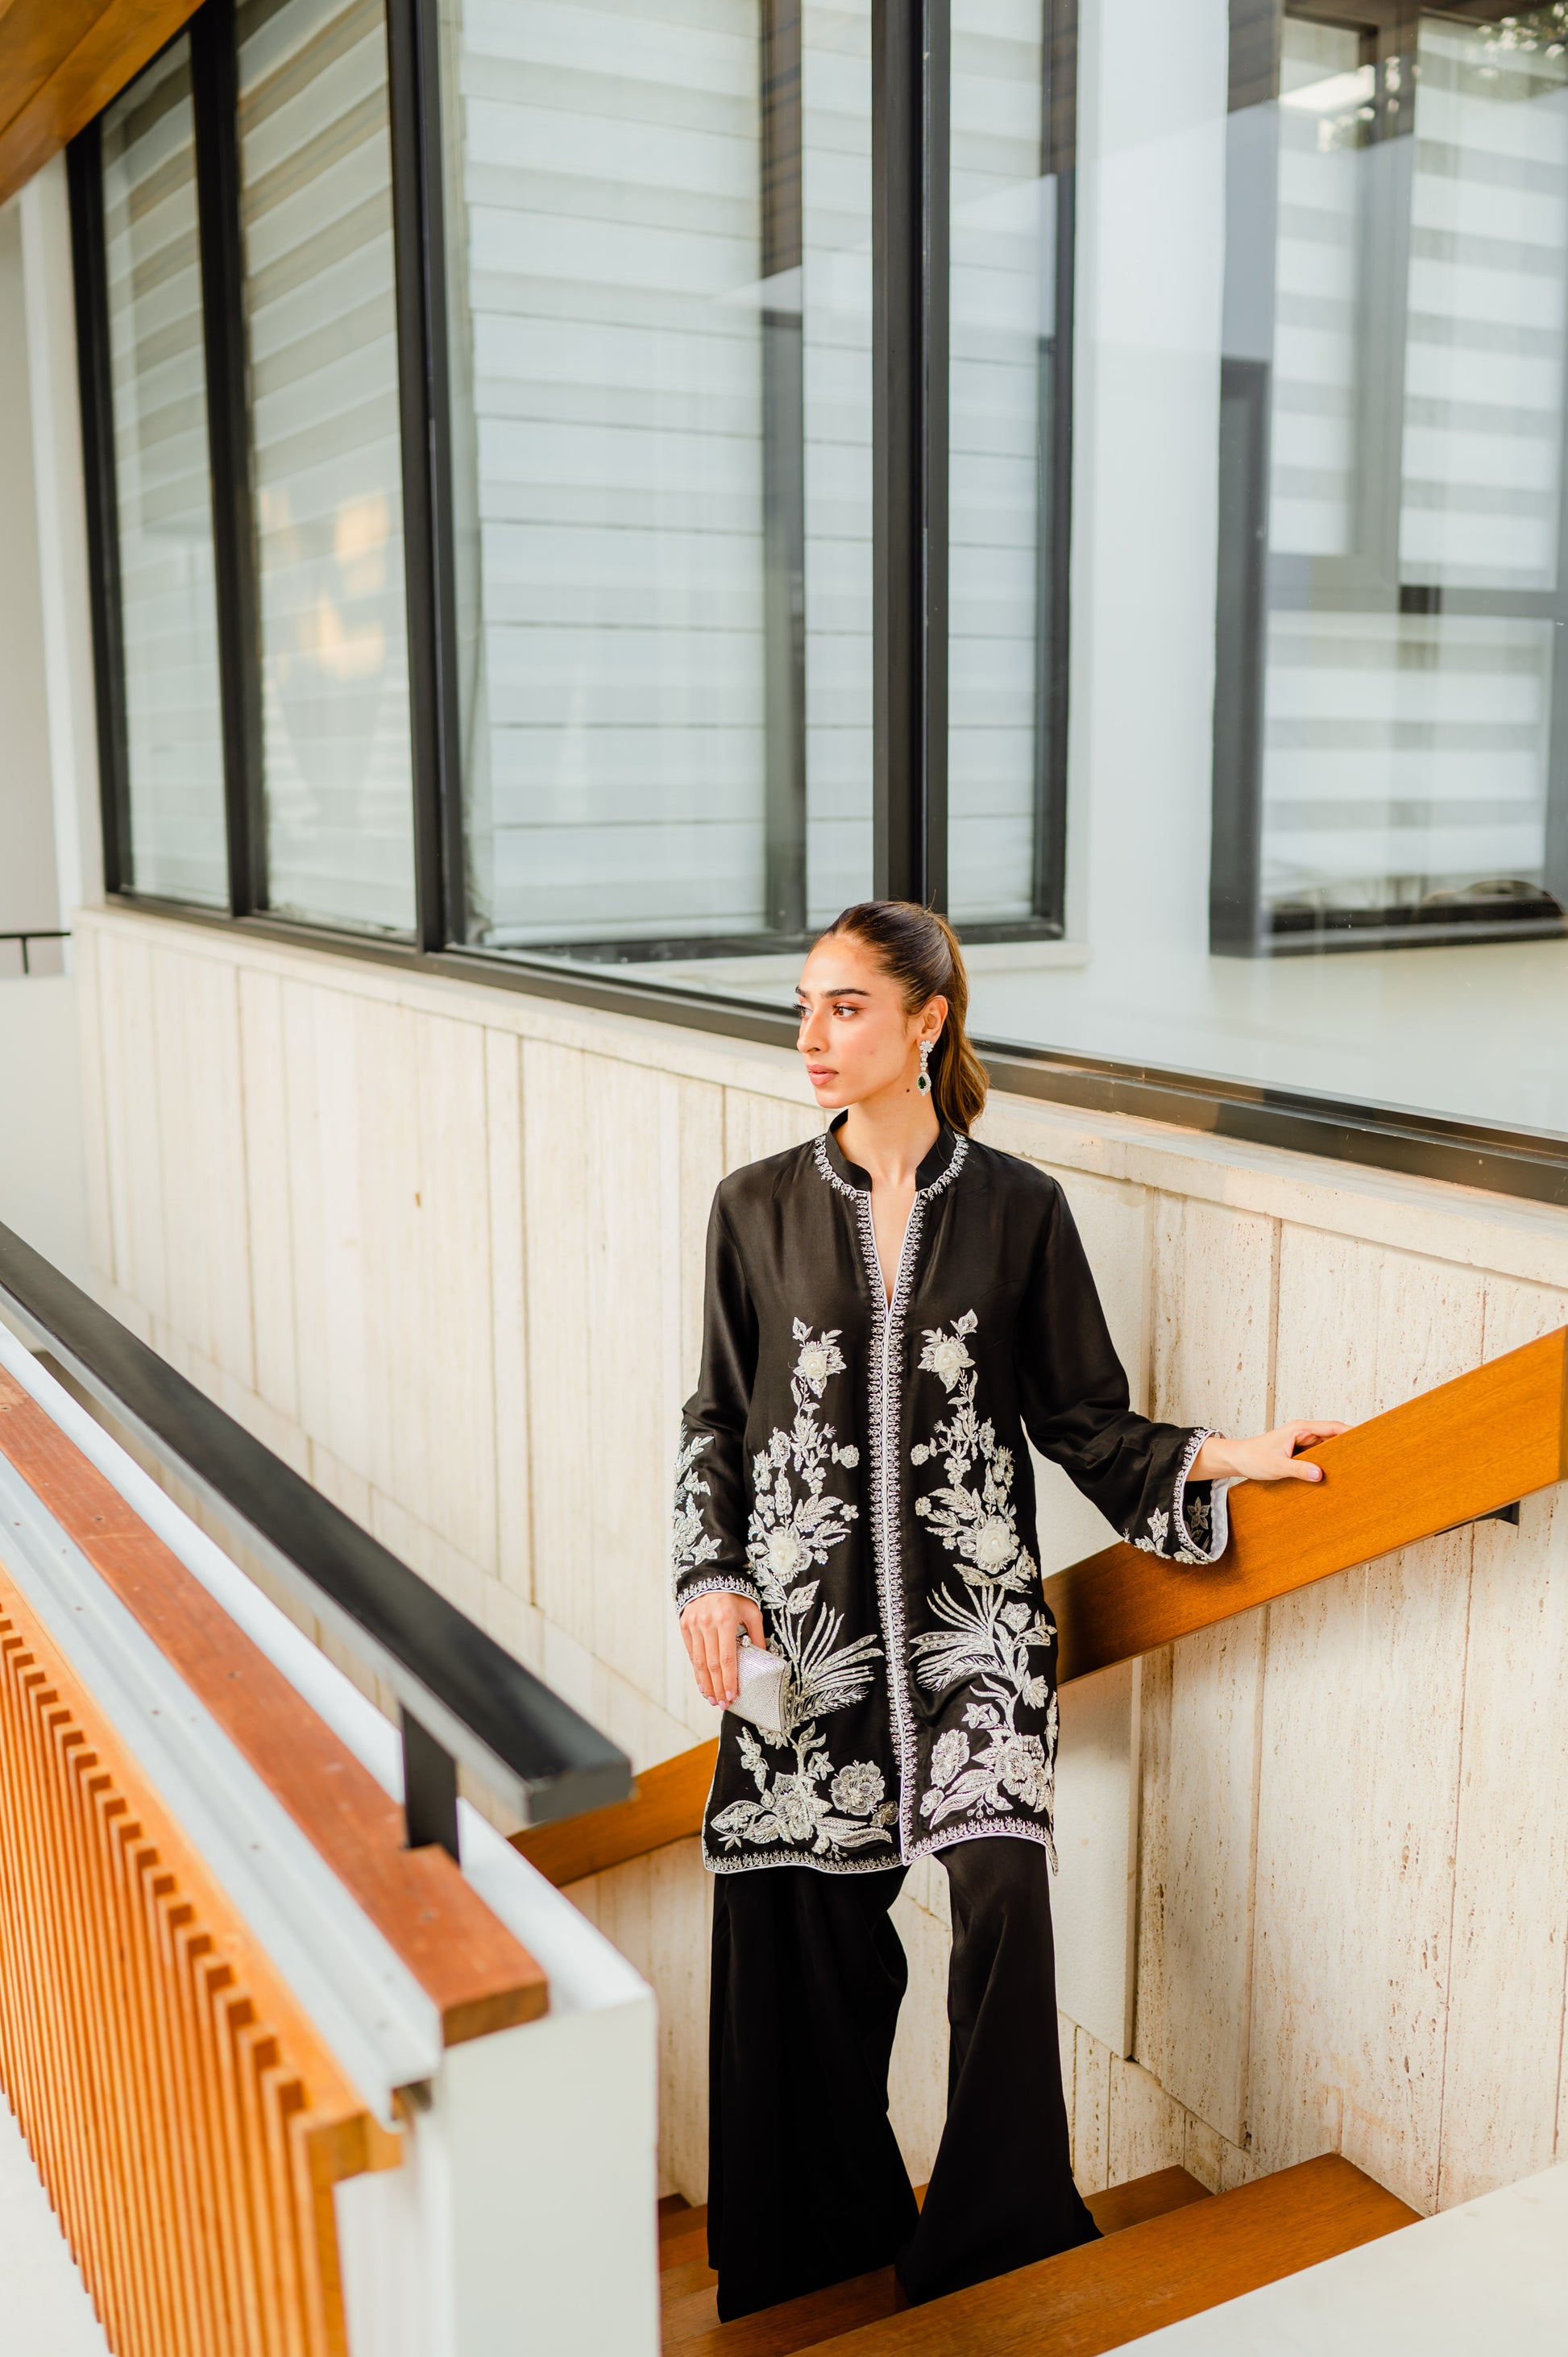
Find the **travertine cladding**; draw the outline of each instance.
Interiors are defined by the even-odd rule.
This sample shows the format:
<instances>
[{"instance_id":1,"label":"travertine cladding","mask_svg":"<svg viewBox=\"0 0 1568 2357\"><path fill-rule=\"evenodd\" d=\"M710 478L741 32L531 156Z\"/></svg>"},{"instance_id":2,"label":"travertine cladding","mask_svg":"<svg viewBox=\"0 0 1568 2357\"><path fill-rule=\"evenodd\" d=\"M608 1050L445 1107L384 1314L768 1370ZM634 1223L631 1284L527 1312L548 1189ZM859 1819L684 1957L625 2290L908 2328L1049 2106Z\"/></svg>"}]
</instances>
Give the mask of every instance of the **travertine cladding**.
<instances>
[{"instance_id":1,"label":"travertine cladding","mask_svg":"<svg viewBox=\"0 0 1568 2357\"><path fill-rule=\"evenodd\" d=\"M819 1119L788 1052L116 911L79 920L93 1248L108 1299L142 1334L650 1764L708 1731L667 1606L663 1563L671 1437L695 1362L703 1229L711 1189L725 1170L812 1133ZM1422 2210L1450 2204L1568 2157L1563 2058L1568 1914L1568 1518L1559 1491L1526 1501L1518 1531L1496 1523L1434 1541L1169 1648L1143 1664L1134 2060L1063 2023L1077 2165L1089 2189L1177 2159L1217 2186L1336 2147ZM1568 1213L1141 1124L1002 1098L983 1135L1057 1171L1078 1210L1138 1392L1156 1414L1251 1428L1290 1415L1367 1415L1568 1320ZM701 2197L704 1891L691 1844L599 1879L581 1896L662 1995L667 2181ZM896 2063L896 2114L913 2167L928 2167L942 2106L943 1877L928 1866L899 1901L912 1987ZM1059 1562L1096 1544L1095 1518L1075 1509L1058 1526Z\"/></svg>"}]
</instances>

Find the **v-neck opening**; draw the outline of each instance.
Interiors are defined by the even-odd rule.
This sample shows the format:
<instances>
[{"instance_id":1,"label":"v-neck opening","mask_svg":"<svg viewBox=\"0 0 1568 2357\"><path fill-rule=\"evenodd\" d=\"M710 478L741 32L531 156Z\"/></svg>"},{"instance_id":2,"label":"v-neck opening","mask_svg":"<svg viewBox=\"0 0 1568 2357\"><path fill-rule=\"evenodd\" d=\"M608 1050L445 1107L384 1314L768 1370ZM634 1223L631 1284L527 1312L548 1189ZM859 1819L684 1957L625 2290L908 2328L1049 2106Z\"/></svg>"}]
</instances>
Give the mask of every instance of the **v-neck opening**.
<instances>
[{"instance_id":1,"label":"v-neck opening","mask_svg":"<svg viewBox=\"0 0 1568 2357\"><path fill-rule=\"evenodd\" d=\"M843 1186L868 1196L872 1191L872 1178L863 1167L849 1160L843 1152L839 1134L847 1117L847 1110L837 1114L822 1140L831 1171ZM956 1133L942 1124L937 1138L917 1169L915 1179L916 1200L950 1172L960 1140Z\"/></svg>"},{"instance_id":2,"label":"v-neck opening","mask_svg":"<svg viewBox=\"0 0 1568 2357\"><path fill-rule=\"evenodd\" d=\"M885 1318L891 1318L893 1303L901 1274L918 1194L918 1185L901 1237L895 1263L892 1284L888 1284L875 1235L874 1214L872 1219L871 1238L878 1284L883 1298Z\"/></svg>"}]
</instances>

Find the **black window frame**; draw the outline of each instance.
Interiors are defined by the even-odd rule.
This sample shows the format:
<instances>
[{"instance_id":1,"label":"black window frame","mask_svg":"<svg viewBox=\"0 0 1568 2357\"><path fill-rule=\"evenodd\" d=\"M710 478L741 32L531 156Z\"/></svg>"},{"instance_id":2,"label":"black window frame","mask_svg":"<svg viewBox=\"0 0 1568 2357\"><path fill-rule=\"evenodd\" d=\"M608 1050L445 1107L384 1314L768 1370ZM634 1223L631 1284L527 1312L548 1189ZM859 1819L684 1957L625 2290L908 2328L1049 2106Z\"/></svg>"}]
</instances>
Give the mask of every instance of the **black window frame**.
<instances>
[{"instance_id":1,"label":"black window frame","mask_svg":"<svg viewBox=\"0 0 1568 2357\"><path fill-rule=\"evenodd\" d=\"M951 0L872 0L874 751L874 890L945 907L947 865L948 135ZM416 918L410 942L420 952L465 952L467 942L438 16L435 0L385 0L401 414ZM266 909L259 611L248 422L238 153L234 0L206 0L174 38L191 41L219 611L231 919L284 923L307 939L359 930L274 916ZM1069 188L1058 214L1057 318L1044 363L1051 432L1042 471L1041 629L1035 917L1020 925L981 928L988 936L1060 932L1066 814L1068 612L1071 451L1071 149L1077 0L1045 0L1047 168L1066 169ZM107 889L115 898L167 911L184 905L137 890L130 873L123 646L121 641L98 121L70 145L81 381L92 536L91 577ZM804 941L803 642L799 640L800 485L768 483L768 592L777 608L768 700L768 930L753 940L588 945L589 956L726 953ZM764 0L759 79L764 94L764 239L772 268L800 234L800 181L775 153L799 108L799 0ZM768 406L781 447L800 402L799 331L768 318Z\"/></svg>"},{"instance_id":2,"label":"black window frame","mask_svg":"<svg viewBox=\"0 0 1568 2357\"><path fill-rule=\"evenodd\" d=\"M259 731L260 669L246 425L234 118L233 0L205 0L176 37L192 38L217 550L227 612L220 617L231 900L228 914L134 889L128 876L128 797L98 121L69 145L106 899L117 907L709 1031L792 1046L793 1017L755 1002L616 976L615 966L475 948L461 939L466 909L437 0L385 0L403 480L416 920L403 936L281 916L265 909ZM874 891L944 909L947 896L948 275L951 0L871 0L873 230ZM1552 1137L1013 1043L980 1041L996 1084L1019 1093L1552 1203L1568 1204L1568 1145ZM1015 923L964 926L967 940L1059 937L1064 930L1072 510L1078 0L1043 0L1047 84L1042 167L1058 179L1055 329L1043 351L1037 680L1035 917ZM795 938L800 685L786 665L769 689L769 934L664 947L732 953ZM789 0L765 0L759 79L788 75ZM769 529L786 586L797 533L787 499ZM1239 693L1230 761L1246 761L1256 715ZM1260 455L1241 434L1240 490L1253 478ZM1238 383L1227 390L1244 414L1257 391ZM773 398L791 397L788 352ZM789 223L774 221L764 233L788 243ZM1241 20L1257 0L1233 0ZM637 943L639 963L661 945Z\"/></svg>"}]
</instances>

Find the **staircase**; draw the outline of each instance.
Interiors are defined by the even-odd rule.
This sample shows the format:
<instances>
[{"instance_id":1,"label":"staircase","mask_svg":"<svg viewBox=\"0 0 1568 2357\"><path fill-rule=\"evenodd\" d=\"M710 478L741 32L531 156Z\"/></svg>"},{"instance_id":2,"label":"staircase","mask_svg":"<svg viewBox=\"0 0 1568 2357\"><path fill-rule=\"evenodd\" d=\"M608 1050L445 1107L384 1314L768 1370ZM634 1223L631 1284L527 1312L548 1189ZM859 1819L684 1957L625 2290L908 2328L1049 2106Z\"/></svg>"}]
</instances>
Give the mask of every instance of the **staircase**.
<instances>
[{"instance_id":1,"label":"staircase","mask_svg":"<svg viewBox=\"0 0 1568 2357\"><path fill-rule=\"evenodd\" d=\"M1091 2357L1412 2223L1416 2213L1341 2157L1327 2155L1214 2197L1183 2169L1172 2167L1087 2198L1104 2240L912 2309L902 2301L889 2267L723 2326L716 2318L714 2272L706 2266L705 2212L674 2198L660 2206L664 2357L1024 2357L1048 2347L1050 2357Z\"/></svg>"}]
</instances>

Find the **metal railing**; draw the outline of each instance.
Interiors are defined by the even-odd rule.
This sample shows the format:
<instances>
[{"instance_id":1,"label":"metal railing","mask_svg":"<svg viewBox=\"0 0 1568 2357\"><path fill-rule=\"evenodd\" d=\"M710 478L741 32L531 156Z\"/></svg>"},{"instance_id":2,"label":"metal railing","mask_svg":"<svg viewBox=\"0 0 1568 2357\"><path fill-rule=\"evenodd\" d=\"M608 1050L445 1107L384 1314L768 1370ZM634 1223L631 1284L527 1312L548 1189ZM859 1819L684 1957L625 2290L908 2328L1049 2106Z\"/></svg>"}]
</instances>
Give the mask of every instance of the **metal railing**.
<instances>
[{"instance_id":1,"label":"metal railing","mask_svg":"<svg viewBox=\"0 0 1568 2357\"><path fill-rule=\"evenodd\" d=\"M33 974L32 944L46 942L63 942L70 938L69 931L31 930L25 931L0 931L0 945L16 944L19 947L20 978L26 978ZM0 962L0 978L4 978L4 964Z\"/></svg>"},{"instance_id":2,"label":"metal railing","mask_svg":"<svg viewBox=\"0 0 1568 2357\"><path fill-rule=\"evenodd\" d=\"M407 1832L411 1847L435 1841L457 1857L457 1764L466 1765L529 1825L567 1817L626 1798L633 1783L628 1757L532 1673L10 1230L0 1224L0 1308L170 1472L218 1514L288 1587L388 1684L397 1698L402 1722Z\"/></svg>"}]
</instances>

